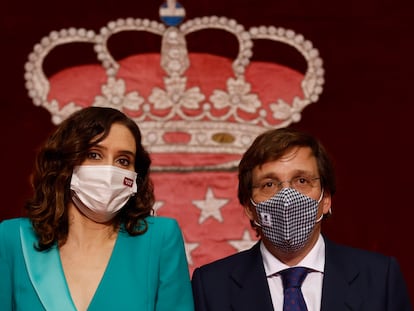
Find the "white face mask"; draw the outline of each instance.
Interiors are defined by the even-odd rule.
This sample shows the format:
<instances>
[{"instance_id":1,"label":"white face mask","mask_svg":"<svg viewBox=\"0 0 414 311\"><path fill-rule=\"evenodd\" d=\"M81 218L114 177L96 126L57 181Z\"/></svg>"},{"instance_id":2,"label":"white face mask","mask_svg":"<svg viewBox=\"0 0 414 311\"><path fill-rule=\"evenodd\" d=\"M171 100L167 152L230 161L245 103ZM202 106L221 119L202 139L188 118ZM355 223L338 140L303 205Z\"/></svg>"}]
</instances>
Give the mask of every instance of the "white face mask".
<instances>
[{"instance_id":1,"label":"white face mask","mask_svg":"<svg viewBox=\"0 0 414 311\"><path fill-rule=\"evenodd\" d=\"M110 165L81 165L74 168L71 181L72 199L77 208L85 215L89 218L97 222L102 223L111 220L137 191L137 187L136 183L137 173L132 171L120 168Z\"/></svg>"},{"instance_id":2,"label":"white face mask","mask_svg":"<svg viewBox=\"0 0 414 311\"><path fill-rule=\"evenodd\" d=\"M258 203L251 201L255 207L260 220L259 224L256 223L262 230L264 236L278 249L287 253L295 252L303 247L307 242L316 223L322 220L323 215L318 219L316 219L319 204L323 196L323 190L318 201L315 200L303 194L292 188L284 188L268 200Z\"/></svg>"}]
</instances>

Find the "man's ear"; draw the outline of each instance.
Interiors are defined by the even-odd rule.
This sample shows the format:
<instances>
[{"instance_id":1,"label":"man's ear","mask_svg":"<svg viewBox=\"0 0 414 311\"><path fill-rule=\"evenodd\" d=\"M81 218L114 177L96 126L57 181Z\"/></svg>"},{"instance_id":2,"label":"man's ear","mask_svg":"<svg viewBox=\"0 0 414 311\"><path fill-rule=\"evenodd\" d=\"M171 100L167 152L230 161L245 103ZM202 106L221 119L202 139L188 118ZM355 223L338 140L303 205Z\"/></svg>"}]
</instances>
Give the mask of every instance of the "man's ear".
<instances>
[{"instance_id":1,"label":"man's ear","mask_svg":"<svg viewBox=\"0 0 414 311\"><path fill-rule=\"evenodd\" d=\"M331 197L330 193L325 192L323 197L322 200L322 210L324 215L327 215L331 213Z\"/></svg>"},{"instance_id":2,"label":"man's ear","mask_svg":"<svg viewBox=\"0 0 414 311\"><path fill-rule=\"evenodd\" d=\"M254 208L250 205L252 204L248 204L247 206L244 206L244 211L247 216L251 221L255 220L255 215L252 209Z\"/></svg>"}]
</instances>

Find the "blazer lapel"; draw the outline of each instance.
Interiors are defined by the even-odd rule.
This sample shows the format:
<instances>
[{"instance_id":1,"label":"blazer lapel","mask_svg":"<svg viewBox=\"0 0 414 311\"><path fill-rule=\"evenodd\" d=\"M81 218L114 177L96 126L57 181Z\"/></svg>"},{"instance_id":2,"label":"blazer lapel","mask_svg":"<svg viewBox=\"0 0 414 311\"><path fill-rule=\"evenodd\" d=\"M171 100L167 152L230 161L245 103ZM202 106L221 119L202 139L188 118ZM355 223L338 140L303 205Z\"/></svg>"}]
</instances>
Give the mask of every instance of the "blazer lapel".
<instances>
[{"instance_id":1,"label":"blazer lapel","mask_svg":"<svg viewBox=\"0 0 414 311\"><path fill-rule=\"evenodd\" d=\"M231 277L234 284L234 289L232 292L231 302L234 310L247 311L255 310L268 311L273 310L272 302L263 264L259 246L260 242L258 242L249 252L249 253L245 260L237 265L233 271Z\"/></svg>"},{"instance_id":2,"label":"blazer lapel","mask_svg":"<svg viewBox=\"0 0 414 311\"><path fill-rule=\"evenodd\" d=\"M22 223L20 229L20 235L23 254L29 277L36 292L46 311L47 310L59 310L76 311L68 290L60 261L58 250L56 246L46 251L37 251L34 247L37 240L30 223Z\"/></svg>"},{"instance_id":3,"label":"blazer lapel","mask_svg":"<svg viewBox=\"0 0 414 311\"><path fill-rule=\"evenodd\" d=\"M326 249L325 260L325 266L322 293L322 300L321 311L338 310L358 310L358 309L362 302L362 298L359 293L352 290L351 287L351 282L358 277L359 271L351 264L344 262L344 257L334 244L325 238L325 245Z\"/></svg>"}]
</instances>

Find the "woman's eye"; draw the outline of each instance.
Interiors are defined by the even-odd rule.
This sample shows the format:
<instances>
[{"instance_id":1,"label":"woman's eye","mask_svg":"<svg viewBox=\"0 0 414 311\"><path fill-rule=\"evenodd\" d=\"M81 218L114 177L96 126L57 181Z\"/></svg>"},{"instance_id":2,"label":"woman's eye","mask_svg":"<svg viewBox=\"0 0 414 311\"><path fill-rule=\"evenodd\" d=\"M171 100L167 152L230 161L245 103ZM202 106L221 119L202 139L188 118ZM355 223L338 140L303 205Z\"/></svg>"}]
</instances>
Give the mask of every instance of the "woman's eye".
<instances>
[{"instance_id":1,"label":"woman's eye","mask_svg":"<svg viewBox=\"0 0 414 311\"><path fill-rule=\"evenodd\" d=\"M95 152L90 152L87 154L87 158L90 159L101 159L101 157L99 153Z\"/></svg>"},{"instance_id":2,"label":"woman's eye","mask_svg":"<svg viewBox=\"0 0 414 311\"><path fill-rule=\"evenodd\" d=\"M118 161L121 165L126 167L130 165L130 163L131 163L129 159L123 158L121 159L118 160Z\"/></svg>"}]
</instances>

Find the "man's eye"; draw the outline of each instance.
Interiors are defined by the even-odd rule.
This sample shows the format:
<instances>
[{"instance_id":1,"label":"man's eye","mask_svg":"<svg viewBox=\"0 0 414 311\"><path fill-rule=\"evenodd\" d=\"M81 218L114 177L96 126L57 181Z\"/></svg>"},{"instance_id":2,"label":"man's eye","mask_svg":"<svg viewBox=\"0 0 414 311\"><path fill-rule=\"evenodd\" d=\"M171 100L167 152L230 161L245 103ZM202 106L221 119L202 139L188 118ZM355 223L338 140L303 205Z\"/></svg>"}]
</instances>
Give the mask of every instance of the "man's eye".
<instances>
[{"instance_id":1,"label":"man's eye","mask_svg":"<svg viewBox=\"0 0 414 311\"><path fill-rule=\"evenodd\" d=\"M298 177L293 180L293 182L294 184L302 186L310 184L310 180L308 178L304 177Z\"/></svg>"},{"instance_id":2,"label":"man's eye","mask_svg":"<svg viewBox=\"0 0 414 311\"><path fill-rule=\"evenodd\" d=\"M301 177L300 179L299 177L299 182L302 183L308 183L308 179Z\"/></svg>"},{"instance_id":3,"label":"man's eye","mask_svg":"<svg viewBox=\"0 0 414 311\"><path fill-rule=\"evenodd\" d=\"M275 186L277 184L273 181L268 181L263 184L263 188L270 188Z\"/></svg>"}]
</instances>

